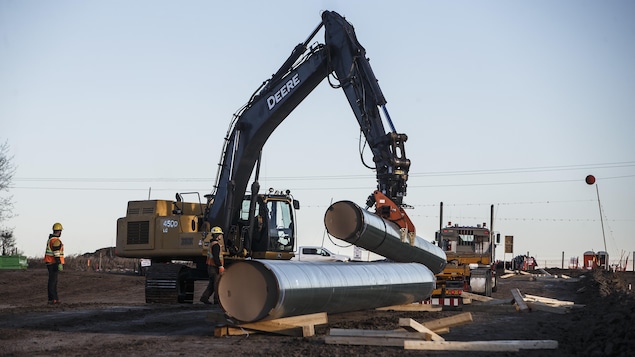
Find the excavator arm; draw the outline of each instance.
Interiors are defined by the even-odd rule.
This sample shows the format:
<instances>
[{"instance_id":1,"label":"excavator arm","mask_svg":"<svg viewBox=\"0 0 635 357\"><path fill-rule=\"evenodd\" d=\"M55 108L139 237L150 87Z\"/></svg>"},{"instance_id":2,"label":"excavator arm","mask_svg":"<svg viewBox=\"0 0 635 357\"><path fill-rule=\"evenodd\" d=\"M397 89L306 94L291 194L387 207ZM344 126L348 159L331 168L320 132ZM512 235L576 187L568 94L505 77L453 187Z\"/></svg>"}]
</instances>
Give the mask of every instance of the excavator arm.
<instances>
[{"instance_id":1,"label":"excavator arm","mask_svg":"<svg viewBox=\"0 0 635 357\"><path fill-rule=\"evenodd\" d=\"M241 207L253 171L260 159L261 150L269 137L278 126L324 79L332 75L338 83L332 86L342 88L372 151L377 180L377 190L369 197L368 206L376 205L376 213L395 222L412 233L414 227L403 210L403 198L406 194L406 184L410 162L405 156L404 143L407 139L406 134L397 134L385 106L386 102L366 55L365 50L358 42L352 25L336 12L326 11L322 15L322 21L304 43L299 44L277 72L254 93L247 104L235 114L226 136L213 194L209 196L206 219L210 224L229 229L234 223ZM325 34L325 44L308 45L323 26ZM384 113L392 131L386 133L380 113L380 108ZM257 194L257 184L252 187L252 197Z\"/></svg>"}]
</instances>

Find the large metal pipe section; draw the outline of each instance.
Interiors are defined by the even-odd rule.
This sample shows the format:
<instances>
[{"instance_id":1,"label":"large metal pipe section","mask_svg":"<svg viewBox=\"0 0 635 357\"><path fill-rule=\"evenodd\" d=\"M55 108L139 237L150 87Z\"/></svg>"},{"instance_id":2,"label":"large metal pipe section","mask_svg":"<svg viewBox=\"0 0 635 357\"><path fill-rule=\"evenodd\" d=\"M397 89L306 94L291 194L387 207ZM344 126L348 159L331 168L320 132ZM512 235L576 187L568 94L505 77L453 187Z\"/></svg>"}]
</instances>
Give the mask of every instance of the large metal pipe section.
<instances>
[{"instance_id":1,"label":"large metal pipe section","mask_svg":"<svg viewBox=\"0 0 635 357\"><path fill-rule=\"evenodd\" d=\"M423 265L415 263L357 262L348 263L338 262L310 262L267 260L246 260L231 264L219 281L219 298L221 307L230 317L243 322L250 322L322 312L337 313L370 309L394 305L413 303L429 298L435 286L435 277L429 269Z\"/></svg>"},{"instance_id":2,"label":"large metal pipe section","mask_svg":"<svg viewBox=\"0 0 635 357\"><path fill-rule=\"evenodd\" d=\"M373 213L363 209L351 201L340 201L331 205L326 211L324 221L328 233L337 238L373 252L395 262L417 262L425 265L435 274L441 273L446 265L446 255L442 249L420 237L415 237L414 244L402 241L400 229L396 224L384 219Z\"/></svg>"}]
</instances>

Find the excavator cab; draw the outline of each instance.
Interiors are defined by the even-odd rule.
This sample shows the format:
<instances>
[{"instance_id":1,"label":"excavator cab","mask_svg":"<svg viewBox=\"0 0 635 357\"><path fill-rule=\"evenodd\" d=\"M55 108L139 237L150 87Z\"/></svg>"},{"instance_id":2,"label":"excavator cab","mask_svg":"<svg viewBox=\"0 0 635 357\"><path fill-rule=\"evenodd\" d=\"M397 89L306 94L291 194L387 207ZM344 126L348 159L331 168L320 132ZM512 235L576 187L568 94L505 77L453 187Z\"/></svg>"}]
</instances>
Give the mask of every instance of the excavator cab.
<instances>
[{"instance_id":1,"label":"excavator cab","mask_svg":"<svg viewBox=\"0 0 635 357\"><path fill-rule=\"evenodd\" d=\"M254 210L253 227L249 226L252 219L250 215L251 195L244 196L238 220L231 228L225 243L230 254L243 251L244 255L259 259L277 259L288 260L294 256L295 244L295 210L300 208L299 202L286 192L272 191L265 194L258 194Z\"/></svg>"}]
</instances>

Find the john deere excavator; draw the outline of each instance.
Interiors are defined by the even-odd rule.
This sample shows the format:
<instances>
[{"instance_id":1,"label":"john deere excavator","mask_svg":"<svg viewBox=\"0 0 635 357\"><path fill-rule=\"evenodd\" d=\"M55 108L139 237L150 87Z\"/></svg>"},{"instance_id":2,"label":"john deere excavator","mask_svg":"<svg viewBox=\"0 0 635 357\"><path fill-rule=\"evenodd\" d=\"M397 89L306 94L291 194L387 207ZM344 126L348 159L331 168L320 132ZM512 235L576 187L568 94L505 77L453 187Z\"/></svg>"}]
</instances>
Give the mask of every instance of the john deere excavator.
<instances>
[{"instance_id":1,"label":"john deere excavator","mask_svg":"<svg viewBox=\"0 0 635 357\"><path fill-rule=\"evenodd\" d=\"M376 171L377 187L367 200L367 207L375 206L375 213L398 224L403 229L414 232L414 227L404 210L404 205L410 161L405 156L404 145L407 135L397 133L385 105L386 101L366 56L366 51L357 40L353 26L340 15L331 11L324 11L321 22L304 42L297 45L278 71L257 89L246 104L233 117L226 135L214 189L203 201L185 202L182 197L185 193L176 195L176 200L129 201L126 217L118 218L116 252L118 256L150 259L152 263L146 273L146 301L164 303L193 302L194 280L207 279L205 267L204 245L208 240L211 227L220 226L225 233L223 252L227 266L234 260L247 258L270 259L292 259L295 247L295 210L300 206L288 191L272 191L261 193L258 181L261 152L268 138L278 126L325 78L333 88L342 88L373 155L374 166L367 166ZM324 43L310 43L323 27L325 36ZM390 126L390 132L385 131L380 110ZM252 173L255 178L248 194L247 190Z\"/></svg>"}]
</instances>

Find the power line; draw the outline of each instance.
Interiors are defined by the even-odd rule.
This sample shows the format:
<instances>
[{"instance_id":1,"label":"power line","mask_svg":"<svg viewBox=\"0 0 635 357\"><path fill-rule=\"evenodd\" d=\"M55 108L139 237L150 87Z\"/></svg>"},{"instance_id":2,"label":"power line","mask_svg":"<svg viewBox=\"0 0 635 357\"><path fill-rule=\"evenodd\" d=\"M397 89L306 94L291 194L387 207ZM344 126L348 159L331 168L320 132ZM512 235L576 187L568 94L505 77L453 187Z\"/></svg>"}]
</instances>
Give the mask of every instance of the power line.
<instances>
[{"instance_id":1,"label":"power line","mask_svg":"<svg viewBox=\"0 0 635 357\"><path fill-rule=\"evenodd\" d=\"M441 184L419 185L410 184L409 188L432 188L455 187L495 186L514 185L552 184L557 183L577 182L581 179L569 179L565 180L524 181L510 182L496 182L474 183ZM46 187L24 186L10 186L9 189L56 189L79 190L123 190L121 191L131 190L148 189L146 188L94 188L72 187ZM295 191L312 191L335 190L368 190L368 187L317 187L314 186L310 187L288 187ZM140 179L133 181L83 181L83 179L70 179L62 182L71 182L80 183L85 182L98 183L130 183L145 182ZM177 183L186 183L197 182L186 179L166 179L158 182ZM602 180L618 179L635 177L635 175L626 175L610 177L603 177ZM39 180L46 182L43 178ZM149 182L157 182L155 181L146 181ZM209 189L201 191L208 191Z\"/></svg>"},{"instance_id":2,"label":"power line","mask_svg":"<svg viewBox=\"0 0 635 357\"><path fill-rule=\"evenodd\" d=\"M443 176L466 175L498 174L522 173L533 172L550 172L576 170L584 170L603 169L614 168L635 167L635 162L617 162L615 163L594 164L576 165L546 166L542 167L510 168L512 169L485 169L477 170L455 171L421 173L410 174L410 176Z\"/></svg>"},{"instance_id":3,"label":"power line","mask_svg":"<svg viewBox=\"0 0 635 357\"><path fill-rule=\"evenodd\" d=\"M623 162L592 164L551 166L499 169L464 170L456 171L422 172L414 172L409 173L409 177L450 176L481 175L488 174L509 174L535 172L552 172L572 170L585 170L617 168L635 167L635 161ZM38 178L29 177L25 178L14 178L14 181L35 182L100 182L104 183L113 182L213 182L212 177L196 178L107 178ZM263 180L274 180L278 181L299 180L333 180L366 179L372 177L366 174L354 174L354 175L286 176L274 176L264 177ZM634 175L626 175L624 176L611 177L613 178L633 177Z\"/></svg>"}]
</instances>

